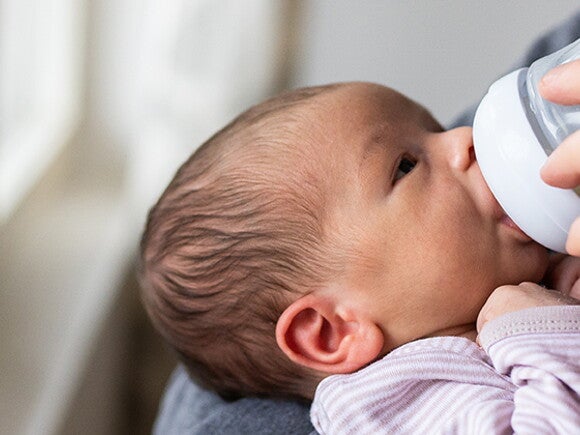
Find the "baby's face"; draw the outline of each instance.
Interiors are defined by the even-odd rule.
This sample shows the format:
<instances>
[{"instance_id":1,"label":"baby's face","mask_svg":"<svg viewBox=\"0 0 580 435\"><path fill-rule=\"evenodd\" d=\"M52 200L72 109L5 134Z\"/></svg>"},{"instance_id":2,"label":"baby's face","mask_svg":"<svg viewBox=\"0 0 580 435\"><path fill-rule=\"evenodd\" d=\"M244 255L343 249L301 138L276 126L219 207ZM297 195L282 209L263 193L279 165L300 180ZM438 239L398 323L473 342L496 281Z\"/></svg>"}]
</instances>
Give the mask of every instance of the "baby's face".
<instances>
[{"instance_id":1,"label":"baby's face","mask_svg":"<svg viewBox=\"0 0 580 435\"><path fill-rule=\"evenodd\" d=\"M397 93L381 86L366 84L354 84L320 96L312 118L318 127L312 145L320 159L320 172L328 175L327 192L331 225L328 230L334 242L347 254L342 275L334 283L345 303L365 311L386 331L386 350L414 339L436 335L459 335L473 328L478 312L493 289L502 284L541 280L547 265L547 252L512 224L491 194L483 178L473 152L472 129L465 127L445 132L426 110Z\"/></svg>"}]
</instances>

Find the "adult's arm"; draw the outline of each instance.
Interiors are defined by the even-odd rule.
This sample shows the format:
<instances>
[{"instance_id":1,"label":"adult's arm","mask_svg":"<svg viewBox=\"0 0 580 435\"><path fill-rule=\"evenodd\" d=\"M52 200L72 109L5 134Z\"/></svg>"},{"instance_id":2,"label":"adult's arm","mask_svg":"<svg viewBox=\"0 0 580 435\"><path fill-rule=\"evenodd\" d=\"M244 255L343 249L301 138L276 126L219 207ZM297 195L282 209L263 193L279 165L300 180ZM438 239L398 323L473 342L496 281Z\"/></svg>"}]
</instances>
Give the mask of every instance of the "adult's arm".
<instances>
[{"instance_id":1,"label":"adult's arm","mask_svg":"<svg viewBox=\"0 0 580 435\"><path fill-rule=\"evenodd\" d=\"M179 435L246 434L275 434L279 433L300 435L309 434L314 431L309 418L309 405L297 401L251 398L245 398L232 402L226 402L214 393L203 389L191 381L184 368L179 366L172 375L160 406L158 417L153 430L154 435Z\"/></svg>"}]
</instances>

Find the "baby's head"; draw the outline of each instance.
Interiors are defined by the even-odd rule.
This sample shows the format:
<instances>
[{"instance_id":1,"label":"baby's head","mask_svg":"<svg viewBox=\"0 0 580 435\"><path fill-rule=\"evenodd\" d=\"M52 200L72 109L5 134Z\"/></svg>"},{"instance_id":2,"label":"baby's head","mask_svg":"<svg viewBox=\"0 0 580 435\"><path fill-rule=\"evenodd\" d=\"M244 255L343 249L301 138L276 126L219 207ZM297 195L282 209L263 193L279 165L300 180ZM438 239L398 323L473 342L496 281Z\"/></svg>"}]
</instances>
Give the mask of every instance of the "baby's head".
<instances>
[{"instance_id":1,"label":"baby's head","mask_svg":"<svg viewBox=\"0 0 580 435\"><path fill-rule=\"evenodd\" d=\"M493 289L499 285L541 279L547 263L547 252L512 226L487 189L473 155L471 131L468 127L445 132L426 110L391 89L363 82L304 89L284 94L248 110L201 146L179 171L150 213L142 242L141 275L144 303L156 327L177 351L192 375L200 382L225 396L254 395L311 397L317 383L327 374L353 372L407 341L435 335L470 335L479 310Z\"/></svg>"}]
</instances>

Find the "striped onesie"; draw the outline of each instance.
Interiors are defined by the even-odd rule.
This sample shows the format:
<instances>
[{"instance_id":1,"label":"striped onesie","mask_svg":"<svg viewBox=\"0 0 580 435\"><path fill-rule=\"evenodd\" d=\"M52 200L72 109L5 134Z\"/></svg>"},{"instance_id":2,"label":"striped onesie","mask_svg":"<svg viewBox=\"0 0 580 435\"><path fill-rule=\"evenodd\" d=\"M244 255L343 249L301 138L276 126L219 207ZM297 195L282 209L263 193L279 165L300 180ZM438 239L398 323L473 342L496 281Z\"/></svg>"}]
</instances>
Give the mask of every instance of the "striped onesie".
<instances>
[{"instance_id":1,"label":"striped onesie","mask_svg":"<svg viewBox=\"0 0 580 435\"><path fill-rule=\"evenodd\" d=\"M380 360L353 374L331 376L319 383L311 409L311 420L320 434L512 434L580 434L580 305L531 308L505 315L487 323L479 338L482 347L463 337L437 337L418 340L399 347Z\"/></svg>"}]
</instances>

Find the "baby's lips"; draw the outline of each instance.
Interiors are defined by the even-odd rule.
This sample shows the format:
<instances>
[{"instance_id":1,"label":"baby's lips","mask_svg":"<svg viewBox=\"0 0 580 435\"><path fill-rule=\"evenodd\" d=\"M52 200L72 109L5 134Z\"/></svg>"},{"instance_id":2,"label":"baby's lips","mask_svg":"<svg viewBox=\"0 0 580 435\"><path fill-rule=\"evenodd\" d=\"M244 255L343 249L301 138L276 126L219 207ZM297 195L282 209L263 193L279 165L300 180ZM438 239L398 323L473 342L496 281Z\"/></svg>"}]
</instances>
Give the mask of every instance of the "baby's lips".
<instances>
[{"instance_id":1,"label":"baby's lips","mask_svg":"<svg viewBox=\"0 0 580 435\"><path fill-rule=\"evenodd\" d=\"M519 238L525 241L530 241L532 240L512 219L505 211L493 195L491 195L491 199L493 203L493 215L499 223L503 225L508 227L518 234Z\"/></svg>"}]
</instances>

